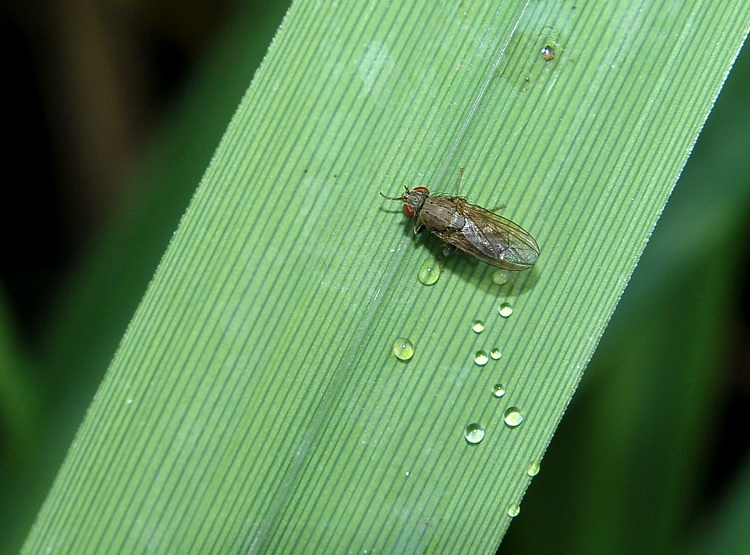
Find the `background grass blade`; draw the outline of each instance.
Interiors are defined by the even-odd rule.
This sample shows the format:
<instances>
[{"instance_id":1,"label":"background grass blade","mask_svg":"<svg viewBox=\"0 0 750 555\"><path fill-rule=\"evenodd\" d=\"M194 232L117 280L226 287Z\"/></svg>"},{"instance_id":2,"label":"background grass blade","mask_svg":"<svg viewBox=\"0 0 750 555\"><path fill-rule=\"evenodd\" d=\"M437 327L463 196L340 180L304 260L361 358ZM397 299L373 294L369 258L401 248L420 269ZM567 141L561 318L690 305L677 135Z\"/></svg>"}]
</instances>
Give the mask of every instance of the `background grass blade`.
<instances>
[{"instance_id":1,"label":"background grass blade","mask_svg":"<svg viewBox=\"0 0 750 555\"><path fill-rule=\"evenodd\" d=\"M492 550L504 533L529 482L529 464L539 461L619 298L747 30L748 7L739 1L721 6L699 2L676 11L667 3L472 5L418 3L399 9L353 3L317 6L295 3L233 120L133 320L29 538L26 549L218 551ZM415 279L424 258L442 256L434 240L414 240L395 207L376 196L379 188L395 195L404 183L449 191L458 166L467 167L461 193L483 204L507 203L506 214L536 234L543 256L533 271L512 276L504 286L493 282L493 269L450 256L438 284L427 288ZM417 351L408 364L395 360L390 347L398 336L410 337ZM483 424L487 436L476 446L463 440L463 428L472 421ZM481 367L473 363L475 351L500 347L504 357ZM517 406L526 420L516 428L503 424L503 414ZM490 85L463 135L462 130L485 83ZM515 312L505 320L496 313L500 302L511 302ZM556 58L546 62L539 53L545 44L554 47ZM486 323L481 335L469 329L476 318ZM500 399L491 394L498 381L508 392ZM675 56L674 45L690 44Z\"/></svg>"}]
</instances>

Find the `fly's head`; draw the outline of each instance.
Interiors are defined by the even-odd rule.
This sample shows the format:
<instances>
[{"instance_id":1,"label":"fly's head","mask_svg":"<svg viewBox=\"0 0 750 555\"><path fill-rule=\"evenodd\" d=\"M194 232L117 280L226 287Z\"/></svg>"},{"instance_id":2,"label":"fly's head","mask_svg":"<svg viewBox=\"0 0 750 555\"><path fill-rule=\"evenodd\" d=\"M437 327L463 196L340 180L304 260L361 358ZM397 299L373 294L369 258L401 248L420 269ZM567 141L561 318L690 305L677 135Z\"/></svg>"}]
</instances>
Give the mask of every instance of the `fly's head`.
<instances>
[{"instance_id":1,"label":"fly's head","mask_svg":"<svg viewBox=\"0 0 750 555\"><path fill-rule=\"evenodd\" d=\"M425 187L416 187L410 190L405 185L405 193L399 197L390 197L380 193L385 198L391 200L397 200L403 202L403 206L402 207L404 215L408 218L415 218L419 213L425 201L429 195L429 190Z\"/></svg>"}]
</instances>

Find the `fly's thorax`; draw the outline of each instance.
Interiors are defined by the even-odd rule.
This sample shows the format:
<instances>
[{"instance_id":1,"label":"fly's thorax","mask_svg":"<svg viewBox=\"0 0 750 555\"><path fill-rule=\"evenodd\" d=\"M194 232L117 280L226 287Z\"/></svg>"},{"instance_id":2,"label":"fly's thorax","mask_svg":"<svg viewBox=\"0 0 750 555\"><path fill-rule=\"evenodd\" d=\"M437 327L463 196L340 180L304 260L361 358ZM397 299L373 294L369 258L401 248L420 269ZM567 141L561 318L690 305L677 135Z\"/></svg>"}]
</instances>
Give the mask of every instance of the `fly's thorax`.
<instances>
[{"instance_id":1,"label":"fly's thorax","mask_svg":"<svg viewBox=\"0 0 750 555\"><path fill-rule=\"evenodd\" d=\"M461 199L439 196L431 196L425 200L419 216L422 223L427 229L434 232L453 231L457 231L464 228L466 221L465 217L461 209L461 204L466 202Z\"/></svg>"},{"instance_id":2,"label":"fly's thorax","mask_svg":"<svg viewBox=\"0 0 750 555\"><path fill-rule=\"evenodd\" d=\"M406 194L402 197L403 203L403 211L405 216L409 218L418 217L425 203L429 196L429 190L424 187L417 187L411 190L407 190Z\"/></svg>"}]
</instances>

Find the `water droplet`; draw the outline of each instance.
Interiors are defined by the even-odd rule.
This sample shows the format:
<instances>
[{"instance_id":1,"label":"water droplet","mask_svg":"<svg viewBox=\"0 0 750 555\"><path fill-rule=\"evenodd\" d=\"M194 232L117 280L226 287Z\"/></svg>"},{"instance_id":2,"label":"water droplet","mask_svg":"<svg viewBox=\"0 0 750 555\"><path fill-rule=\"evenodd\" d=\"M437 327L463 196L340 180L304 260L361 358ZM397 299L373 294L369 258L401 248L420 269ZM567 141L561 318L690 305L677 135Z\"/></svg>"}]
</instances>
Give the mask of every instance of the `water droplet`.
<instances>
[{"instance_id":1,"label":"water droplet","mask_svg":"<svg viewBox=\"0 0 750 555\"><path fill-rule=\"evenodd\" d=\"M505 302L498 307L498 311L501 317L507 318L513 313L513 309L511 305L509 303Z\"/></svg>"},{"instance_id":2,"label":"water droplet","mask_svg":"<svg viewBox=\"0 0 750 555\"><path fill-rule=\"evenodd\" d=\"M541 49L541 53L542 57L545 61L549 61L554 60L556 55L555 52L554 48L550 45L546 45Z\"/></svg>"},{"instance_id":3,"label":"water droplet","mask_svg":"<svg viewBox=\"0 0 750 555\"><path fill-rule=\"evenodd\" d=\"M406 471L405 473L405 477L410 477L410 471Z\"/></svg>"},{"instance_id":4,"label":"water droplet","mask_svg":"<svg viewBox=\"0 0 750 555\"><path fill-rule=\"evenodd\" d=\"M482 366L486 365L489 359L487 353L481 350L476 352L474 357L474 361L476 365Z\"/></svg>"},{"instance_id":5,"label":"water droplet","mask_svg":"<svg viewBox=\"0 0 750 555\"><path fill-rule=\"evenodd\" d=\"M400 360L405 361L411 359L414 354L415 350L413 343L407 338L403 337L398 337L395 341L393 345L393 351L395 356Z\"/></svg>"},{"instance_id":6,"label":"water droplet","mask_svg":"<svg viewBox=\"0 0 750 555\"><path fill-rule=\"evenodd\" d=\"M517 504L513 504L508 507L507 513L509 517L514 518L519 515L520 511L520 506Z\"/></svg>"},{"instance_id":7,"label":"water droplet","mask_svg":"<svg viewBox=\"0 0 750 555\"><path fill-rule=\"evenodd\" d=\"M520 410L516 407L510 407L505 411L504 416L504 423L510 427L516 427L523 423L524 417Z\"/></svg>"},{"instance_id":8,"label":"water droplet","mask_svg":"<svg viewBox=\"0 0 750 555\"><path fill-rule=\"evenodd\" d=\"M509 278L507 271L498 269L494 272L492 276L493 282L498 285L503 285L508 282Z\"/></svg>"},{"instance_id":9,"label":"water droplet","mask_svg":"<svg viewBox=\"0 0 750 555\"><path fill-rule=\"evenodd\" d=\"M482 441L485 435L485 431L482 425L478 423L470 423L465 427L464 432L464 436L468 443L472 444L476 444Z\"/></svg>"},{"instance_id":10,"label":"water droplet","mask_svg":"<svg viewBox=\"0 0 750 555\"><path fill-rule=\"evenodd\" d=\"M499 398L505 395L506 391L504 385L499 383L493 386L493 394L494 396Z\"/></svg>"},{"instance_id":11,"label":"water droplet","mask_svg":"<svg viewBox=\"0 0 750 555\"><path fill-rule=\"evenodd\" d=\"M500 349L499 348L495 348L490 351L490 355L493 360L498 360L502 357L502 353Z\"/></svg>"},{"instance_id":12,"label":"water droplet","mask_svg":"<svg viewBox=\"0 0 750 555\"><path fill-rule=\"evenodd\" d=\"M423 262L418 273L418 279L421 284L429 286L435 284L439 279L441 272L440 266L437 260L431 257Z\"/></svg>"},{"instance_id":13,"label":"water droplet","mask_svg":"<svg viewBox=\"0 0 750 555\"><path fill-rule=\"evenodd\" d=\"M476 333L480 333L484 331L485 327L484 322L481 320L475 320L472 325L472 330Z\"/></svg>"},{"instance_id":14,"label":"water droplet","mask_svg":"<svg viewBox=\"0 0 750 555\"><path fill-rule=\"evenodd\" d=\"M528 476L533 477L537 475L539 473L540 469L540 463L537 461L531 461L527 467L527 471L526 471Z\"/></svg>"}]
</instances>

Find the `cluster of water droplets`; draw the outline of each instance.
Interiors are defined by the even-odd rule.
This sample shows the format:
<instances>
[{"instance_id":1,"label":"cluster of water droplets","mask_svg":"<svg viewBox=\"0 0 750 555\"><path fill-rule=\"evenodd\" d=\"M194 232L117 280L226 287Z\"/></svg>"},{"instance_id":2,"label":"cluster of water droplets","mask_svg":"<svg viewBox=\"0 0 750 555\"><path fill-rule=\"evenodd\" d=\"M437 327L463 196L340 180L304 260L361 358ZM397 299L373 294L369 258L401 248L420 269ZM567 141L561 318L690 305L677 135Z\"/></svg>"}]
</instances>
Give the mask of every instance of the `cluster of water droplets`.
<instances>
[{"instance_id":1,"label":"cluster of water droplets","mask_svg":"<svg viewBox=\"0 0 750 555\"><path fill-rule=\"evenodd\" d=\"M437 282L440 276L441 266L437 259L430 257L423 262L418 274L418 280L425 285L431 285ZM415 346L408 337L398 337L393 344L393 354L399 360L405 362L411 360L415 353ZM500 348L494 347L488 350L481 349L474 352L473 361L476 366L484 367L492 360L496 361L501 359L503 354ZM478 444L485 438L485 430L482 424L477 422L473 422L466 425L464 429L464 437L469 444ZM513 406L506 409L503 415L503 423L510 428L516 428L524 422L523 412L517 407ZM503 270L496 270L492 276L492 282L498 285L503 285L509 281L508 271ZM508 319L513 313L513 306L507 302L502 302L497 309L500 316ZM506 386L499 382L493 385L491 390L494 397L498 399L504 397L506 393ZM475 319L471 325L471 330L477 334L482 334L486 328L485 321L481 319Z\"/></svg>"},{"instance_id":2,"label":"cluster of water droplets","mask_svg":"<svg viewBox=\"0 0 750 555\"><path fill-rule=\"evenodd\" d=\"M430 257L423 262L418 273L418 281L422 284L428 286L434 285L439 280L442 270L442 264L434 257ZM468 445L478 445L485 439L487 432L483 423L479 421L473 421L466 424L463 429L463 436ZM394 356L401 361L409 361L415 355L415 346L408 337L399 337L394 341L393 348ZM498 346L487 349L480 349L474 352L473 357L474 366L485 367L492 361L499 361L503 356L503 352ZM523 424L525 417L521 409L516 406L509 406L502 412L502 422L507 429L516 429ZM497 307L497 314L504 319L510 318L514 311L512 304L508 302L502 302ZM496 382L491 387L491 393L494 399L501 399L506 396L507 388L502 382ZM509 273L504 270L497 270L492 275L492 282L497 285L505 285L509 280ZM478 318L471 323L471 331L478 335L483 333L487 328L485 321ZM539 461L533 461L527 465L525 470L527 477L535 477L540 469ZM520 506L514 502L506 508L508 516L513 518L520 513ZM407 471L406 476L411 476Z\"/></svg>"}]
</instances>

